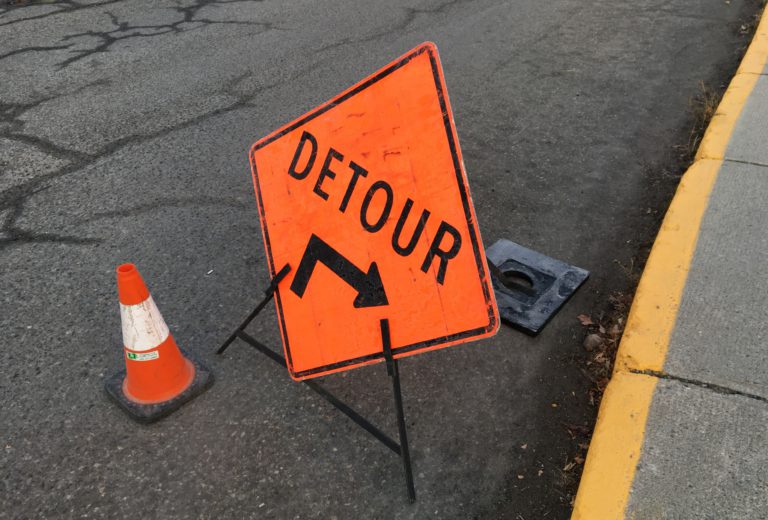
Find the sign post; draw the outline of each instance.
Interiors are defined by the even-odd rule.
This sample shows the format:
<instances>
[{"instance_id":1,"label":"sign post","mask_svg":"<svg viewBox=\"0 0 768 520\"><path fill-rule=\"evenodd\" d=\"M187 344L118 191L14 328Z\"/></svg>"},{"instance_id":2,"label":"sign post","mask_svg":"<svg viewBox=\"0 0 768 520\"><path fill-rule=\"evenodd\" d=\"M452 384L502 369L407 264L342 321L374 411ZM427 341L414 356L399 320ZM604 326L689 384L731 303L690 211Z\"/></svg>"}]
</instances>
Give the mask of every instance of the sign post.
<instances>
[{"instance_id":1,"label":"sign post","mask_svg":"<svg viewBox=\"0 0 768 520\"><path fill-rule=\"evenodd\" d=\"M500 321L436 46L426 42L312 111L255 143L250 152L253 179L272 281L265 298L219 350L220 354L238 337L287 367L291 377L308 385L403 458L409 499L415 497L397 360L403 357L495 335ZM383 361L392 380L400 443L394 441L310 379ZM245 333L246 326L274 296L283 344L284 358Z\"/></svg>"}]
</instances>

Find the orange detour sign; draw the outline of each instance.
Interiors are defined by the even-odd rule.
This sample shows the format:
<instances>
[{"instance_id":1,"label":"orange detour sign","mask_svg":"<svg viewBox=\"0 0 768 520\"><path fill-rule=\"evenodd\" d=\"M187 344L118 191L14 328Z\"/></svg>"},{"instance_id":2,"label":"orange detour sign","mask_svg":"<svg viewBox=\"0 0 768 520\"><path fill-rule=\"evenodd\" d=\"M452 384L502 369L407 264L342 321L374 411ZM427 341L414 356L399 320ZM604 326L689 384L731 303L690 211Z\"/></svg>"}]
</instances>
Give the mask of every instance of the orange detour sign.
<instances>
[{"instance_id":1,"label":"orange detour sign","mask_svg":"<svg viewBox=\"0 0 768 520\"><path fill-rule=\"evenodd\" d=\"M306 379L383 360L380 319L389 319L393 356L397 358L493 335L498 327L498 315L436 47L427 42L311 112L255 143L250 156L263 234L272 275L289 263L292 271L278 287L276 301L289 374L296 380Z\"/></svg>"}]
</instances>

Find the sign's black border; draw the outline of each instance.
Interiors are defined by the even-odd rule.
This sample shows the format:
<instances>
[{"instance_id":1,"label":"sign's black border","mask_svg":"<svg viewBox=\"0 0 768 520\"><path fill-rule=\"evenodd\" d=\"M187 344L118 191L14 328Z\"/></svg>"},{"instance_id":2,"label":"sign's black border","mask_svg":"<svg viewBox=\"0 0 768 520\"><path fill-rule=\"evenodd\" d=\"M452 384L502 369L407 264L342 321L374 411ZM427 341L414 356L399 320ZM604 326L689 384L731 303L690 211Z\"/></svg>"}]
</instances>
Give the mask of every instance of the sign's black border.
<instances>
[{"instance_id":1,"label":"sign's black border","mask_svg":"<svg viewBox=\"0 0 768 520\"><path fill-rule=\"evenodd\" d=\"M265 216L255 157L255 152L311 120L339 105L405 65L416 57L426 52L429 56L436 88L436 92L441 109L456 176L479 276L483 287L483 291L488 312L489 322L487 326L468 330L462 332L392 349L394 355L405 353L467 338L492 331L497 323L489 279L484 269L483 254L472 218L468 194L464 183L451 116L449 112L441 79L441 71L435 48L432 44L423 44L395 62L343 94L312 111L276 133L254 144L249 155L252 168L262 228L272 277L276 276L276 267L272 255L271 246ZM384 358L383 352L360 357L300 372L294 372L289 343L285 329L282 304L279 291L275 294L279 316L280 326L290 373L294 378L299 379L349 366Z\"/></svg>"}]
</instances>

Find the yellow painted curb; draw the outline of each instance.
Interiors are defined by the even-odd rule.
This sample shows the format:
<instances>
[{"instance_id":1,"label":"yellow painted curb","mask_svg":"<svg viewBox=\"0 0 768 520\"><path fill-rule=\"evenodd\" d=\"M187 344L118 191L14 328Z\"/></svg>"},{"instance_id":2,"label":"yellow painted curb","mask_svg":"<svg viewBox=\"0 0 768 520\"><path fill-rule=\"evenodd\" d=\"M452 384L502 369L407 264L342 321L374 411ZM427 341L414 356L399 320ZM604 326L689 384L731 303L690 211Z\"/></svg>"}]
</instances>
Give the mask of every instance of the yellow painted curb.
<instances>
[{"instance_id":1,"label":"yellow painted curb","mask_svg":"<svg viewBox=\"0 0 768 520\"><path fill-rule=\"evenodd\" d=\"M596 426L573 511L572 520L609 520L623 518L643 441L645 426L654 390L658 379L651 376L621 372L614 375L604 394Z\"/></svg>"},{"instance_id":2,"label":"yellow painted curb","mask_svg":"<svg viewBox=\"0 0 768 520\"><path fill-rule=\"evenodd\" d=\"M757 28L754 36L736 74L750 73L753 74L763 74L768 56L768 18L764 13Z\"/></svg>"},{"instance_id":3,"label":"yellow painted curb","mask_svg":"<svg viewBox=\"0 0 768 520\"><path fill-rule=\"evenodd\" d=\"M736 75L731 82L718 107L705 133L696 155L696 160L705 159L723 159L730 139L742 110L760 75L748 73Z\"/></svg>"},{"instance_id":4,"label":"yellow painted curb","mask_svg":"<svg viewBox=\"0 0 768 520\"><path fill-rule=\"evenodd\" d=\"M721 101L705 133L695 159L723 159L731 136L743 108L759 77L765 70L765 66L768 61L768 17L764 13L751 43L735 75Z\"/></svg>"},{"instance_id":5,"label":"yellow painted curb","mask_svg":"<svg viewBox=\"0 0 768 520\"><path fill-rule=\"evenodd\" d=\"M637 289L617 356L614 373L631 369L642 370L662 371L671 335L697 241L701 222L722 161L702 160L693 164L683 176L663 221Z\"/></svg>"},{"instance_id":6,"label":"yellow painted curb","mask_svg":"<svg viewBox=\"0 0 768 520\"><path fill-rule=\"evenodd\" d=\"M752 42L705 133L694 163L683 176L656 239L638 287L618 353L613 375L604 395L575 502L572 520L619 520L624 518L638 461L640 457L648 415L657 381L657 377L635 373L641 371L662 372L703 217L729 142L744 106L768 60L768 10L763 15Z\"/></svg>"}]
</instances>

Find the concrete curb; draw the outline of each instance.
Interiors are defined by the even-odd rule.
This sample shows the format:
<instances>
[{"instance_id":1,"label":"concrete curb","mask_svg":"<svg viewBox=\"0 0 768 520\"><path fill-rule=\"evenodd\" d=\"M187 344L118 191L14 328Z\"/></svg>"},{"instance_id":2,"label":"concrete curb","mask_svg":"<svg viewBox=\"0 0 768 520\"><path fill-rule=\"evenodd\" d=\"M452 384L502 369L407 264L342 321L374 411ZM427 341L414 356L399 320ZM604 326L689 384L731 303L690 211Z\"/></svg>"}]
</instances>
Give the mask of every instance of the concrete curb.
<instances>
[{"instance_id":1,"label":"concrete curb","mask_svg":"<svg viewBox=\"0 0 768 520\"><path fill-rule=\"evenodd\" d=\"M647 373L662 373L672 332L698 238L700 225L732 134L745 104L768 60L768 9L766 9L750 45L716 112L705 133L694 162L685 173L666 214L640 281L619 349L613 375L604 395L575 502L572 520L623 519L642 446L650 406L658 378Z\"/></svg>"}]
</instances>

